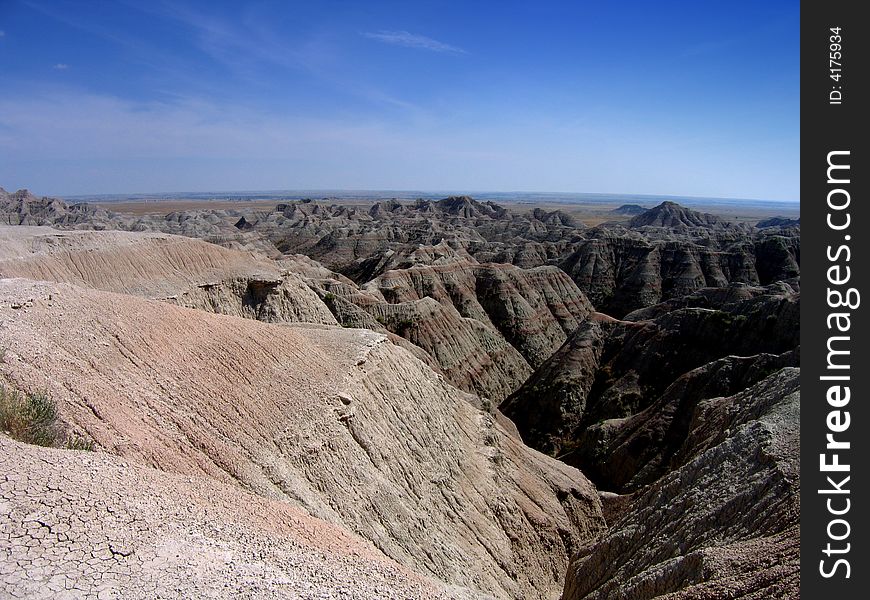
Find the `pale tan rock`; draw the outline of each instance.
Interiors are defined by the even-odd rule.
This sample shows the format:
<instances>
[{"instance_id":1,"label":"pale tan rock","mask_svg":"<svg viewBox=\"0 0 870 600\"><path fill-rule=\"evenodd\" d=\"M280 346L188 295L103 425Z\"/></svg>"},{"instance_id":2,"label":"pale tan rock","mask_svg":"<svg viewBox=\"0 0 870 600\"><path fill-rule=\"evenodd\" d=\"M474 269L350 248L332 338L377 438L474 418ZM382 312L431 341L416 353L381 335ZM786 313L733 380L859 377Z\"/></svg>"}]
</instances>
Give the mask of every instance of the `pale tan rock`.
<instances>
[{"instance_id":1,"label":"pale tan rock","mask_svg":"<svg viewBox=\"0 0 870 600\"><path fill-rule=\"evenodd\" d=\"M308 322L336 324L334 317L299 275L281 268L275 262L255 253L233 250L190 238L159 233L110 231L61 231L47 227L0 226L0 276L72 283L92 288L166 300L183 306L273 322Z\"/></svg>"},{"instance_id":2,"label":"pale tan rock","mask_svg":"<svg viewBox=\"0 0 870 600\"><path fill-rule=\"evenodd\" d=\"M556 598L560 591L568 555L597 536L604 526L597 492L579 471L529 449L495 422L491 415L475 409L467 395L444 382L421 361L371 331L318 326L281 326L182 308L157 301L57 284L8 279L0 281L0 345L8 349L0 370L8 382L23 390L44 390L56 399L69 426L95 440L99 447L137 463L176 473L210 477L222 483L235 483L259 495L301 505L316 516L362 535L400 564L446 582L504 598ZM31 299L31 306L13 310L12 304Z\"/></svg>"},{"instance_id":3,"label":"pale tan rock","mask_svg":"<svg viewBox=\"0 0 870 600\"><path fill-rule=\"evenodd\" d=\"M340 527L326 523L285 502L267 499L205 477L180 476L131 464L109 454L39 448L0 438L0 597L55 598L65 590L74 598L331 598L427 600L482 597L473 591L447 586L402 567L366 541ZM88 519L73 518L87 513Z\"/></svg>"}]
</instances>

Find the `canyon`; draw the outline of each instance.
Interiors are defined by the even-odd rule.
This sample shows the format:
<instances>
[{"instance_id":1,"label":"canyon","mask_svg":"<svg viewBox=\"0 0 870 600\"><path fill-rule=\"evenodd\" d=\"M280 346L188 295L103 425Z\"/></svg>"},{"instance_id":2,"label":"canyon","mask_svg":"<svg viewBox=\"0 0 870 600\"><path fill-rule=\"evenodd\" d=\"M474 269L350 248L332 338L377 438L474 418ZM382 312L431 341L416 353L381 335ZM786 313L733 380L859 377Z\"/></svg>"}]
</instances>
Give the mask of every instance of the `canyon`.
<instances>
[{"instance_id":1,"label":"canyon","mask_svg":"<svg viewBox=\"0 0 870 600\"><path fill-rule=\"evenodd\" d=\"M171 595L199 597L599 599L603 598L799 597L800 225L798 220L768 218L751 225L666 202L650 208L627 205L614 210L615 221L590 226L568 208L515 208L462 196L404 201L377 198L366 204L311 200L282 201L271 208L210 208L208 203L171 213L135 215L107 207L0 190L0 381L5 389L52 398L66 439L84 440L95 452L28 445L0 435L5 477L0 482L0 591L29 597Z\"/></svg>"}]
</instances>

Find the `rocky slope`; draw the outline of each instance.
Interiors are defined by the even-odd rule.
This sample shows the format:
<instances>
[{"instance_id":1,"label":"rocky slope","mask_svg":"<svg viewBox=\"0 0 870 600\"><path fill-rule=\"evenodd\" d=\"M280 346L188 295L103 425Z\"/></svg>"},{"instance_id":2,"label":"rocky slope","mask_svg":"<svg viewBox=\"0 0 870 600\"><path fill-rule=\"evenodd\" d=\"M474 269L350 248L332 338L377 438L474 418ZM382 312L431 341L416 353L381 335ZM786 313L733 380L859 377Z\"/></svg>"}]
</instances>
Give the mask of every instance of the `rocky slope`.
<instances>
[{"instance_id":1,"label":"rocky slope","mask_svg":"<svg viewBox=\"0 0 870 600\"><path fill-rule=\"evenodd\" d=\"M573 452L586 428L605 419L626 417L646 409L681 375L712 361L731 355L749 356L761 353L781 354L795 349L799 343L799 292L785 281L765 287L736 286L704 290L630 314L622 322L602 315L588 321L511 396L502 403L501 410L515 421L526 443L543 451L560 455L574 465L579 458Z\"/></svg>"},{"instance_id":2,"label":"rocky slope","mask_svg":"<svg viewBox=\"0 0 870 600\"><path fill-rule=\"evenodd\" d=\"M585 296L563 272L553 267L542 267L525 270L508 265L484 264L457 261L448 265L422 266L386 272L363 287L392 304L431 298L442 304L451 305L464 317L477 320L498 332L534 367L539 365L559 347L569 333L573 332L593 309Z\"/></svg>"},{"instance_id":3,"label":"rocky slope","mask_svg":"<svg viewBox=\"0 0 870 600\"><path fill-rule=\"evenodd\" d=\"M571 562L563 600L679 598L799 598L800 570L800 471L799 454L800 410L799 369L782 369L744 392L703 402L692 410L689 428L672 471L634 497L629 510L613 524L604 540L581 551Z\"/></svg>"},{"instance_id":4,"label":"rocky slope","mask_svg":"<svg viewBox=\"0 0 870 600\"><path fill-rule=\"evenodd\" d=\"M0 589L46 594L78 584L72 595L128 590L157 595L435 598L591 598L797 597L799 488L797 461L799 318L800 224L774 221L750 229L667 202L635 216L629 224L586 228L561 211L516 212L467 197L345 206L313 201L287 202L265 211L197 210L134 218L91 207L1 190L0 269L0 385L23 391L43 391L57 401L65 430L96 442L99 455L36 449L0 440L9 475L0 476L0 557L26 552L32 563L0 563ZM562 463L524 446L521 440L560 458ZM30 474L41 471L51 480L45 487Z\"/></svg>"},{"instance_id":5,"label":"rocky slope","mask_svg":"<svg viewBox=\"0 0 870 600\"><path fill-rule=\"evenodd\" d=\"M573 442L583 430L583 425L589 420L585 418L588 398L598 375L605 343L609 333L614 327L614 320L597 312L549 359L543 363L521 387L499 405L499 409L516 423L523 440L531 446L553 455L560 455L573 446Z\"/></svg>"},{"instance_id":6,"label":"rocky slope","mask_svg":"<svg viewBox=\"0 0 870 600\"><path fill-rule=\"evenodd\" d=\"M648 209L636 204L624 204L610 211L613 214L634 216L639 215L647 211Z\"/></svg>"},{"instance_id":7,"label":"rocky slope","mask_svg":"<svg viewBox=\"0 0 870 600\"><path fill-rule=\"evenodd\" d=\"M327 279L315 283L323 289L323 297L343 325L387 330L408 340L432 356L446 377L457 386L498 402L518 387L536 367L549 357L593 310L586 297L564 273L551 266L525 270L510 265L478 264L472 258L454 258L450 260L388 271L360 288Z\"/></svg>"},{"instance_id":8,"label":"rocky slope","mask_svg":"<svg viewBox=\"0 0 870 600\"><path fill-rule=\"evenodd\" d=\"M686 230L694 228L719 229L728 229L739 227L714 215L689 209L671 201L665 201L655 207L640 213L629 222L629 227L635 229L646 227L664 227L676 230Z\"/></svg>"},{"instance_id":9,"label":"rocky slope","mask_svg":"<svg viewBox=\"0 0 870 600\"><path fill-rule=\"evenodd\" d=\"M531 374L532 369L522 355L494 329L474 319L463 317L452 304L442 304L428 297L396 304L379 301L368 294L357 293L338 296L326 291L324 299L343 326L360 327L394 335L393 340L400 344L404 343L426 356L423 361L433 364L453 385L497 402L518 387Z\"/></svg>"},{"instance_id":10,"label":"rocky slope","mask_svg":"<svg viewBox=\"0 0 870 600\"><path fill-rule=\"evenodd\" d=\"M196 311L149 300L60 284L6 278L0 282L0 346L6 348L1 374L13 388L45 391L58 402L69 426L107 451L143 465L239 485L263 497L281 499L305 507L313 515L358 533L400 564L449 583L507 598L552 598L558 595L568 555L600 534L603 523L598 495L577 470L528 449L490 414L476 410L462 392L446 384L424 364L376 333L338 328L287 327Z\"/></svg>"},{"instance_id":11,"label":"rocky slope","mask_svg":"<svg viewBox=\"0 0 870 600\"><path fill-rule=\"evenodd\" d=\"M654 482L679 466L679 453L688 435L692 417L699 404L712 398L732 395L749 388L771 373L785 367L799 365L799 356L795 350L780 355L762 354L744 357L728 356L697 368L680 377L648 408L629 417L605 420L590 426L580 434L570 459L592 478L600 488L624 494L634 492Z\"/></svg>"},{"instance_id":12,"label":"rocky slope","mask_svg":"<svg viewBox=\"0 0 870 600\"><path fill-rule=\"evenodd\" d=\"M724 287L734 283L763 285L798 276L800 256L799 235L757 234L710 232L704 228L696 239L689 233L681 235L666 228L646 228L643 237L624 229L611 228L600 232L596 238L576 244L572 253L559 262L559 266L568 273L588 296L598 310L615 317L708 287Z\"/></svg>"},{"instance_id":13,"label":"rocky slope","mask_svg":"<svg viewBox=\"0 0 870 600\"><path fill-rule=\"evenodd\" d=\"M228 249L193 239L162 234L148 233L68 231L63 232L47 227L0 227L0 276L73 283L99 289L162 299L185 306L273 322L307 322L336 324L331 313L299 275L255 254Z\"/></svg>"},{"instance_id":14,"label":"rocky slope","mask_svg":"<svg viewBox=\"0 0 870 600\"><path fill-rule=\"evenodd\" d=\"M477 598L481 595L424 578L391 560L371 544L337 526L329 524L283 502L267 499L206 478L174 475L130 463L107 454L44 449L0 438L0 595L10 598L179 598L334 598L414 600L419 599Z\"/></svg>"},{"instance_id":15,"label":"rocky slope","mask_svg":"<svg viewBox=\"0 0 870 600\"><path fill-rule=\"evenodd\" d=\"M460 388L499 402L516 389L542 361L555 351L592 308L571 279L554 267L524 270L508 265L480 265L472 258L434 247L430 250L446 254L437 259L430 252L420 258L437 264L391 271L362 287L299 254L277 262L250 252L229 249L185 237L146 232L117 232L59 231L50 227L0 227L0 258L0 275L73 283L104 290L136 294L202 310L272 322L305 322L336 324L336 316L344 326L369 328L390 335L391 340L415 353Z\"/></svg>"},{"instance_id":16,"label":"rocky slope","mask_svg":"<svg viewBox=\"0 0 870 600\"><path fill-rule=\"evenodd\" d=\"M310 201L280 203L271 212L203 209L172 213L164 216L125 217L83 205L69 206L58 200L37 198L22 190L13 194L0 193L0 214L6 222L42 224L71 228L150 230L196 237L231 247L254 249L264 253L305 254L362 285L389 270L427 263L426 254L438 259L439 251L421 251L421 247L443 246L474 257L479 263L510 263L523 268L554 264L570 275L599 311L618 317L634 310L705 287L720 287L734 282L763 285L799 275L800 252L799 229L792 227L750 228L667 202L634 217L628 230L616 224L587 229L563 212L538 209L520 215L491 202L479 202L466 196L404 203L390 200L377 202L369 209Z\"/></svg>"},{"instance_id":17,"label":"rocky slope","mask_svg":"<svg viewBox=\"0 0 870 600\"><path fill-rule=\"evenodd\" d=\"M791 228L800 227L800 219L795 219L779 216L764 219L756 223L756 227L760 229L775 227Z\"/></svg>"}]
</instances>

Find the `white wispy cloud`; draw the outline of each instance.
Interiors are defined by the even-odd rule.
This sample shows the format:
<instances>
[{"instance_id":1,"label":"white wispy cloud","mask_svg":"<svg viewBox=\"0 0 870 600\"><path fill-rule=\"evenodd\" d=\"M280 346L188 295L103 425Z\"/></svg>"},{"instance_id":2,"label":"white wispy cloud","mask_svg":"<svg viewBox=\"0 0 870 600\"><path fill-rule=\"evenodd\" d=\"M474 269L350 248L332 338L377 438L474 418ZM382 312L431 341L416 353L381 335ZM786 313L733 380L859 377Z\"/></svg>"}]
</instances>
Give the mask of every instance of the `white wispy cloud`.
<instances>
[{"instance_id":1,"label":"white wispy cloud","mask_svg":"<svg viewBox=\"0 0 870 600\"><path fill-rule=\"evenodd\" d=\"M53 161L102 161L122 159L138 164L152 160L169 161L181 158L245 161L293 161L311 165L320 164L319 172L334 172L336 179L343 172L381 172L385 164L395 163L433 165L445 160L457 162L493 155L489 135L482 133L458 140L456 133L443 131L433 124L403 125L387 120L357 116L322 118L260 111L229 103L219 103L196 97L179 97L168 102L143 102L84 92L60 85L25 91L20 97L0 97L0 156ZM13 166L0 159L0 182L4 171L12 171ZM511 144L498 144L498 153Z\"/></svg>"},{"instance_id":2,"label":"white wispy cloud","mask_svg":"<svg viewBox=\"0 0 870 600\"><path fill-rule=\"evenodd\" d=\"M377 32L363 32L365 37L389 44L413 48L417 48L444 53L455 53L459 54L466 53L464 49L421 35L412 33L405 31L392 31L382 30Z\"/></svg>"},{"instance_id":3,"label":"white wispy cloud","mask_svg":"<svg viewBox=\"0 0 870 600\"><path fill-rule=\"evenodd\" d=\"M180 97L164 102L145 102L89 93L60 85L24 90L17 96L0 98L0 182L6 187L44 186L46 193L85 193L122 190L237 189L331 188L376 189L444 186L443 169L452 172L470 171L469 178L480 174L468 168L476 160L495 161L489 147L491 135L479 134L472 140L428 124L406 124L360 115L317 117L254 110L248 107L194 97ZM499 151L518 144L499 144Z\"/></svg>"},{"instance_id":4,"label":"white wispy cloud","mask_svg":"<svg viewBox=\"0 0 870 600\"><path fill-rule=\"evenodd\" d=\"M230 104L218 104L197 98L177 98L170 102L138 102L111 96L87 93L62 87L50 87L25 94L26 98L0 98L0 155L13 148L16 139L22 153L59 159L115 156L140 157L206 157L247 156L260 158L305 156L315 144L332 149L339 142L361 151L374 146L393 143L394 135L378 122L362 122L350 119L336 120L296 117L258 111Z\"/></svg>"},{"instance_id":5,"label":"white wispy cloud","mask_svg":"<svg viewBox=\"0 0 870 600\"><path fill-rule=\"evenodd\" d=\"M58 63L51 67L55 70L67 70L69 67L69 65L64 63Z\"/></svg>"},{"instance_id":6,"label":"white wispy cloud","mask_svg":"<svg viewBox=\"0 0 870 600\"><path fill-rule=\"evenodd\" d=\"M0 37L4 37L5 36L5 32L4 30L0 30Z\"/></svg>"},{"instance_id":7,"label":"white wispy cloud","mask_svg":"<svg viewBox=\"0 0 870 600\"><path fill-rule=\"evenodd\" d=\"M136 7L147 13L180 23L194 31L193 39L199 50L226 68L235 76L254 85L274 76L274 68L302 73L334 87L340 91L370 102L410 111L421 111L419 107L366 81L348 77L342 69L340 53L330 37L314 35L291 40L260 15L250 13L235 21L196 11L188 7L155 3ZM251 44L250 39L256 39L258 44Z\"/></svg>"}]
</instances>

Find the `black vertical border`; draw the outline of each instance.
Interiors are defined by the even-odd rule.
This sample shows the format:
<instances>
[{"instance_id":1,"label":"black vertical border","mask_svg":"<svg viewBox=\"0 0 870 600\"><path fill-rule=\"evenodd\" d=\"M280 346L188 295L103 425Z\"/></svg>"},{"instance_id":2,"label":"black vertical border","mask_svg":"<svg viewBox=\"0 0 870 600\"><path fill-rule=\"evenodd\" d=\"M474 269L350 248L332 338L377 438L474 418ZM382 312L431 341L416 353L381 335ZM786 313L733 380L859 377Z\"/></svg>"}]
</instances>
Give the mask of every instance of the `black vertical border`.
<instances>
[{"instance_id":1,"label":"black vertical border","mask_svg":"<svg viewBox=\"0 0 870 600\"><path fill-rule=\"evenodd\" d=\"M867 313L870 309L870 289L867 285L870 229L868 186L870 159L867 122L870 118L870 98L867 93L868 68L867 49L870 38L870 22L862 18L859 2L813 1L801 4L801 227L802 231L801 390L801 596L806 599L854 599L870 597L870 533L867 526L867 514L870 509L870 470L866 469L870 450L870 399L867 382L870 378L870 352L868 348ZM834 509L842 509L846 496L819 493L831 485L825 480L828 475L841 482L842 474L820 472L820 454L826 452L827 416L831 408L825 395L831 382L819 380L827 371L828 339L831 335L850 335L850 382L851 399L847 407L851 420L849 429L835 437L851 443L851 449L839 452L841 463L849 464L850 510L840 517L849 522L849 538L838 542L829 539L827 529L834 516L827 511L826 500L834 497ZM851 280L838 289L855 288L863 294L859 308L829 308L827 270L832 264L827 255L829 245L834 252L842 244L850 245L851 261L836 261L851 268ZM829 191L846 187L851 199L848 210L851 220L849 230L835 231L827 225ZM849 185L827 183L828 152L848 150ZM830 78L830 27L842 27L842 77L839 82ZM848 334L829 331L826 317L832 312L850 312L851 328ZM846 578L843 564L831 578L824 578L820 572L821 559L829 570L837 558L845 558L851 566L850 578ZM850 545L849 553L827 556L823 552L830 540L833 548ZM830 104L830 92L842 86L842 104ZM833 533L839 537L846 530L842 523L833 526ZM835 222L842 222L844 210L833 215ZM843 194L837 194L837 202L842 202Z\"/></svg>"}]
</instances>

